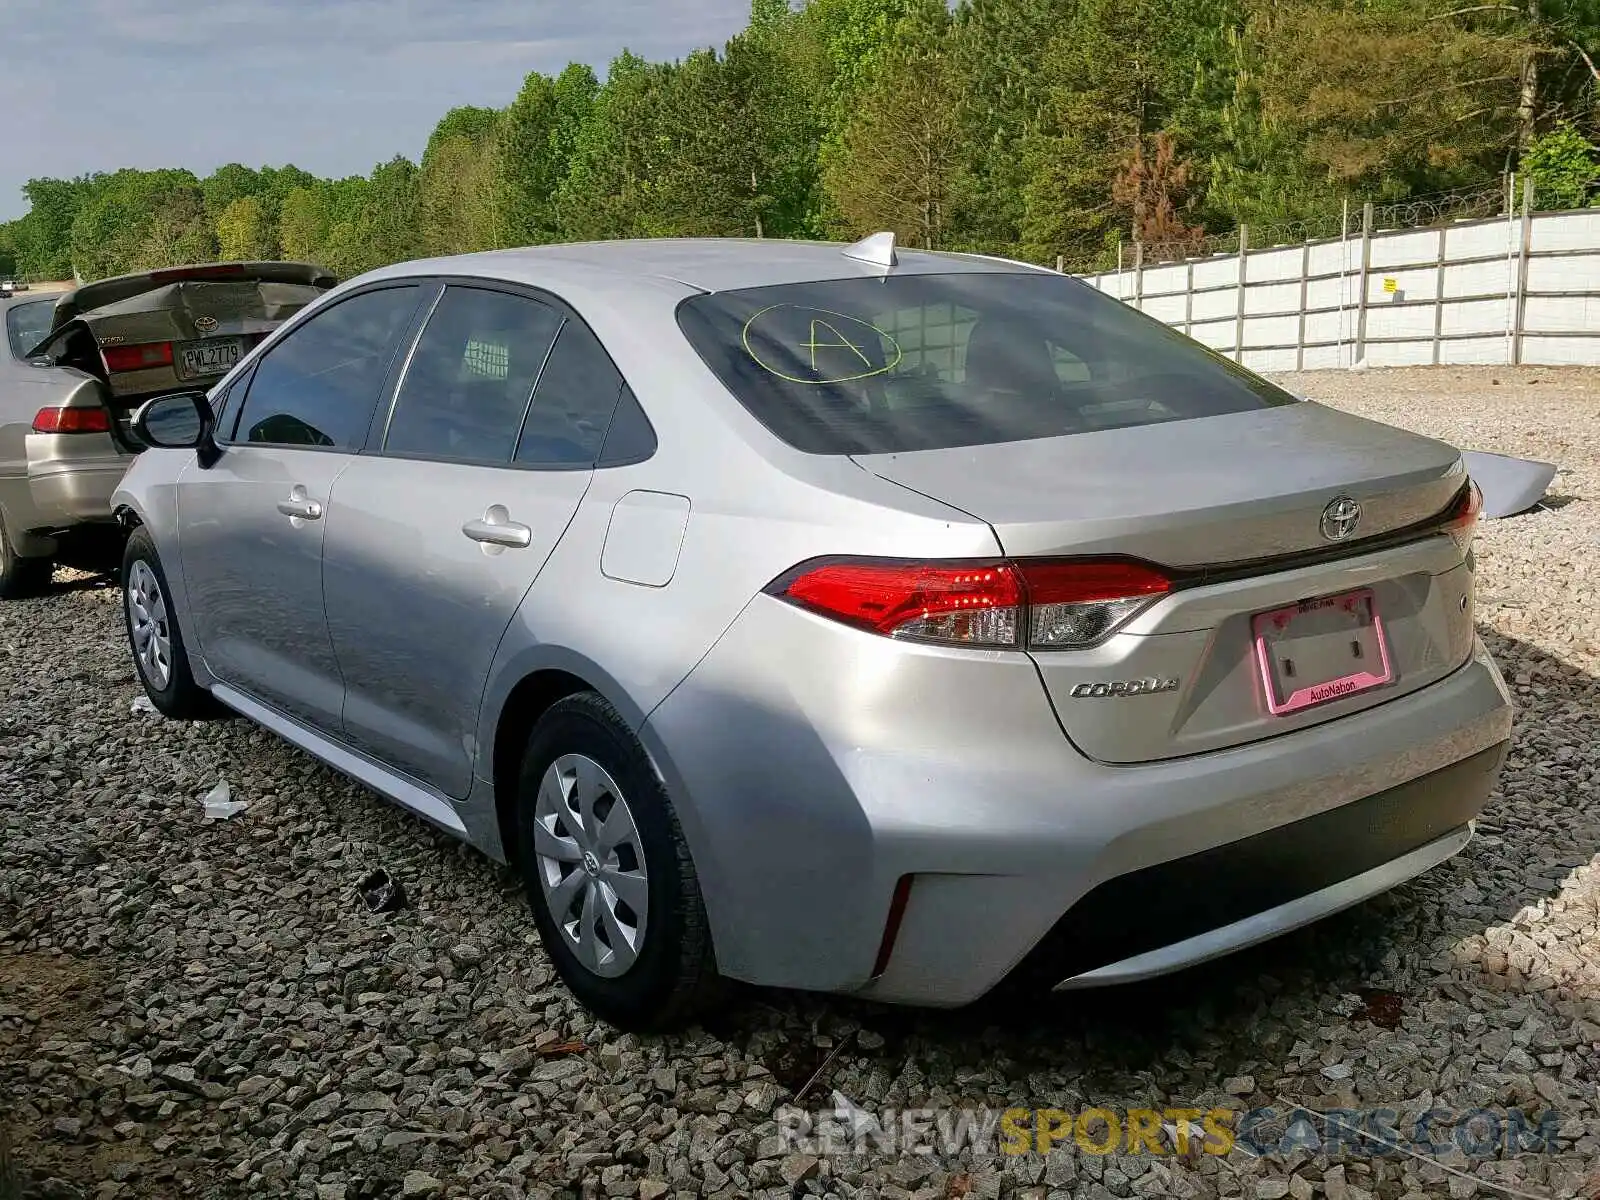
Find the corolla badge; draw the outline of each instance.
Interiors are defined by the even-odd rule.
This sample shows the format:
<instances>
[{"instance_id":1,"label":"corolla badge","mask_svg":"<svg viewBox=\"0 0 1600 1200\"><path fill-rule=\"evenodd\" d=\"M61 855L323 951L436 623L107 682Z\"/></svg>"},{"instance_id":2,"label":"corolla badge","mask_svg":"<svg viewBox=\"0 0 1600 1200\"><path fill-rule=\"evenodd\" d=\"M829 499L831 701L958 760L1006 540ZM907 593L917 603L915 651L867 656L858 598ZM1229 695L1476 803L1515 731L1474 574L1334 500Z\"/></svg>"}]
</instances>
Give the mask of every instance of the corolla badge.
<instances>
[{"instance_id":1,"label":"corolla badge","mask_svg":"<svg viewBox=\"0 0 1600 1200\"><path fill-rule=\"evenodd\" d=\"M1180 683L1176 677L1151 677L1153 678L1079 683L1071 689L1070 695L1075 698L1116 698L1155 694L1178 690Z\"/></svg>"},{"instance_id":2,"label":"corolla badge","mask_svg":"<svg viewBox=\"0 0 1600 1200\"><path fill-rule=\"evenodd\" d=\"M1361 505L1349 496L1342 495L1333 499L1323 510L1320 521L1320 531L1326 540L1336 542L1346 540L1354 534L1360 522L1362 511Z\"/></svg>"},{"instance_id":3,"label":"corolla badge","mask_svg":"<svg viewBox=\"0 0 1600 1200\"><path fill-rule=\"evenodd\" d=\"M211 316L200 316L195 319L194 323L197 330L202 333L210 333L215 331L218 327L218 323L217 319Z\"/></svg>"}]
</instances>

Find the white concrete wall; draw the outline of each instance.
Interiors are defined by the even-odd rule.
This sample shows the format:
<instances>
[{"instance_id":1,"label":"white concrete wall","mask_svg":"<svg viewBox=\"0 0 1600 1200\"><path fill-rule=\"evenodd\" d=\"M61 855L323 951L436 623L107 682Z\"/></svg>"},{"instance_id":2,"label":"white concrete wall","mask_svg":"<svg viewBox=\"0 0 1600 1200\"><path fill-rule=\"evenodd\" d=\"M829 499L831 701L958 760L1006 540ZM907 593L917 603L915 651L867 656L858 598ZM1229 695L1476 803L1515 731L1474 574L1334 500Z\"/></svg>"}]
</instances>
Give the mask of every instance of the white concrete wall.
<instances>
[{"instance_id":1,"label":"white concrete wall","mask_svg":"<svg viewBox=\"0 0 1600 1200\"><path fill-rule=\"evenodd\" d=\"M1245 257L1242 299L1239 255L1235 254L1082 277L1085 281L1261 371L1348 367L1360 357L1373 366L1470 363L1600 364L1600 208L1533 215L1527 224L1528 251L1524 270L1522 217L1464 221L1442 227L1379 232L1371 236L1364 287L1362 236L1250 251Z\"/></svg>"}]
</instances>

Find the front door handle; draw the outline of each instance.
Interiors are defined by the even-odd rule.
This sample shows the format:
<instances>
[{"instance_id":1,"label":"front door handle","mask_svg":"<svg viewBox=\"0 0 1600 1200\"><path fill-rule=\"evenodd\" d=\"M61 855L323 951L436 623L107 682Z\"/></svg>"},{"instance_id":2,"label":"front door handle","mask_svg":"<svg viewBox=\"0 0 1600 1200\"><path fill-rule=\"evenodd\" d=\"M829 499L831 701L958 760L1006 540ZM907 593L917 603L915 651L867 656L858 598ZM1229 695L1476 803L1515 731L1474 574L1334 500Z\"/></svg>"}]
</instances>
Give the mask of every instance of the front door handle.
<instances>
[{"instance_id":1,"label":"front door handle","mask_svg":"<svg viewBox=\"0 0 1600 1200\"><path fill-rule=\"evenodd\" d=\"M500 505L493 505L486 510L482 518L470 520L463 524L462 531L465 536L482 544L486 552L494 552L500 548L526 548L531 545L532 531L529 526L512 521L507 509Z\"/></svg>"},{"instance_id":2,"label":"front door handle","mask_svg":"<svg viewBox=\"0 0 1600 1200\"><path fill-rule=\"evenodd\" d=\"M301 485L295 485L287 499L277 502L277 511L286 516L306 520L319 520L323 514L322 503L308 497L305 488Z\"/></svg>"}]
</instances>

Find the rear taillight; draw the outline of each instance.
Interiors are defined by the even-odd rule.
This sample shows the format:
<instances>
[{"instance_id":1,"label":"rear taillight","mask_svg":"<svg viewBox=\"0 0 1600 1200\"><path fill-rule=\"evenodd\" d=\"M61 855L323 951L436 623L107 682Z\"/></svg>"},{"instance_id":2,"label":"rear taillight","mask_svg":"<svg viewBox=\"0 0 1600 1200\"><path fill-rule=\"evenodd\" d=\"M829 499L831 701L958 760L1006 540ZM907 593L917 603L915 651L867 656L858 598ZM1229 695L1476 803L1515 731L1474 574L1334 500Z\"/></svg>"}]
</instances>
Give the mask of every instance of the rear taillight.
<instances>
[{"instance_id":1,"label":"rear taillight","mask_svg":"<svg viewBox=\"0 0 1600 1200\"><path fill-rule=\"evenodd\" d=\"M1171 579L1154 566L1129 560L1109 559L970 562L910 562L868 559L827 562L799 568L774 583L768 590L798 606L867 631L901 639L950 645L1044 649L1082 648L1099 642L1172 587Z\"/></svg>"},{"instance_id":2,"label":"rear taillight","mask_svg":"<svg viewBox=\"0 0 1600 1200\"><path fill-rule=\"evenodd\" d=\"M72 433L89 432L102 433L109 432L111 427L109 414L104 408L96 407L69 408L65 407L53 407L40 409L32 422L32 430L37 433Z\"/></svg>"},{"instance_id":3,"label":"rear taillight","mask_svg":"<svg viewBox=\"0 0 1600 1200\"><path fill-rule=\"evenodd\" d=\"M1469 480L1467 485L1459 495L1446 515L1444 528L1464 554L1471 548L1483 505L1482 493L1474 481Z\"/></svg>"},{"instance_id":4,"label":"rear taillight","mask_svg":"<svg viewBox=\"0 0 1600 1200\"><path fill-rule=\"evenodd\" d=\"M102 354L107 371L111 373L119 373L171 365L173 361L173 348L171 342L160 342L102 348Z\"/></svg>"},{"instance_id":5,"label":"rear taillight","mask_svg":"<svg viewBox=\"0 0 1600 1200\"><path fill-rule=\"evenodd\" d=\"M1092 560L1084 561L1021 563L1029 606L1028 646L1041 649L1084 646L1096 642L1123 624L1154 599L1171 591L1171 580L1154 567L1139 562L1123 560Z\"/></svg>"}]
</instances>

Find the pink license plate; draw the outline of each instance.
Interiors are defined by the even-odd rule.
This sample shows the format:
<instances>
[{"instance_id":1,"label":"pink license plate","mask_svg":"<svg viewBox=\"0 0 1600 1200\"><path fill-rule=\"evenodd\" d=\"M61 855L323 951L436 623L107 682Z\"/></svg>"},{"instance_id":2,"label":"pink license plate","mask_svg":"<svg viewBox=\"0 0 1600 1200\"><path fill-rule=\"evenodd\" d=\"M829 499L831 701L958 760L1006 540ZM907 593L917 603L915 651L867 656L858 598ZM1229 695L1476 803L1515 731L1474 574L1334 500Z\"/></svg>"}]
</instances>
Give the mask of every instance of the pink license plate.
<instances>
[{"instance_id":1,"label":"pink license plate","mask_svg":"<svg viewBox=\"0 0 1600 1200\"><path fill-rule=\"evenodd\" d=\"M1394 673L1382 625L1371 588L1313 600L1254 615L1252 625L1257 663L1271 715L1283 715L1369 690L1390 682Z\"/></svg>"}]
</instances>

